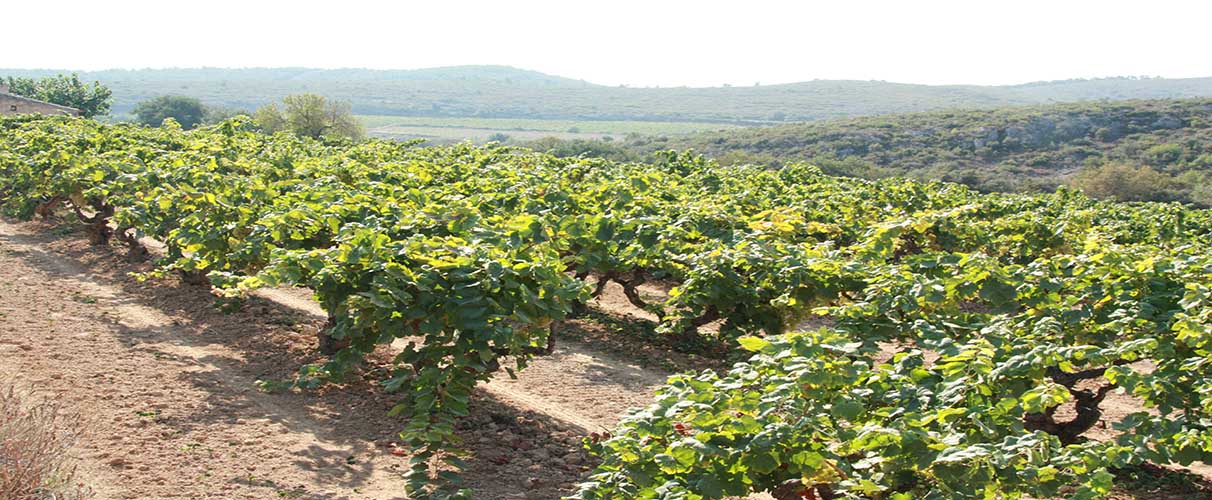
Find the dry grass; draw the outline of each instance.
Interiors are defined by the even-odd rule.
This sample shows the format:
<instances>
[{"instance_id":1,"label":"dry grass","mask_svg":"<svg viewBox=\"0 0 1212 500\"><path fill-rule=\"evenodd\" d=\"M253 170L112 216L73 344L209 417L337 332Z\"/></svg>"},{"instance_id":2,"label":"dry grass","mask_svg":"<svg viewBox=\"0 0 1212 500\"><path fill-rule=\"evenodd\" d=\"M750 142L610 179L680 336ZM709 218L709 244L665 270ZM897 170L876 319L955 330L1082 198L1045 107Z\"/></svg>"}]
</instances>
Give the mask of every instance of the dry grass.
<instances>
[{"instance_id":1,"label":"dry grass","mask_svg":"<svg viewBox=\"0 0 1212 500\"><path fill-rule=\"evenodd\" d=\"M75 481L75 468L69 453L76 441L80 426L80 416L65 410L58 402L37 397L4 380L0 380L0 498L7 500L71 500L91 498L91 491Z\"/></svg>"}]
</instances>

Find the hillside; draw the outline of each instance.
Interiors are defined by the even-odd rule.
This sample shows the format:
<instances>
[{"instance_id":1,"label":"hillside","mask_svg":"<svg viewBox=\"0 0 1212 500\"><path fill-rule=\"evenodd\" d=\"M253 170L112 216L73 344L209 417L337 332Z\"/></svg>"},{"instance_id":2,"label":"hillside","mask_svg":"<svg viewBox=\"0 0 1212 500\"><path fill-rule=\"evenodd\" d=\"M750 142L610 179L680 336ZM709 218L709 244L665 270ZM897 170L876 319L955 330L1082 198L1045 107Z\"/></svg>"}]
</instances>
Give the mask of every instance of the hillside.
<instances>
[{"instance_id":1,"label":"hillside","mask_svg":"<svg viewBox=\"0 0 1212 500\"><path fill-rule=\"evenodd\" d=\"M83 79L100 81L114 90L114 114L128 113L138 101L167 93L193 96L210 105L248 110L292 93L313 92L350 102L355 113L367 115L522 118L593 120L703 121L726 123L763 124L956 108L988 108L1080 100L1197 97L1212 97L1212 78L1172 79L1116 78L1046 82L1009 86L933 86L871 81L820 80L780 85L701 88L639 88L611 87L503 66L463 66L414 70L397 70L278 68L225 69L220 68L113 70L80 73ZM0 69L0 75L43 76L69 71Z\"/></svg>"},{"instance_id":2,"label":"hillside","mask_svg":"<svg viewBox=\"0 0 1212 500\"><path fill-rule=\"evenodd\" d=\"M1172 177L1177 186L1161 197L1212 204L1212 99L1184 99L1078 103L985 110L945 111L853 118L768 127L754 127L673 137L635 137L621 143L543 141L534 145L562 155L587 154L639 160L654 151L668 149L693 149L728 163L753 163L779 165L799 161L813 162L834 173L867 177L895 175L960 182L987 191L1050 190L1080 169L1111 163L1147 166Z\"/></svg>"}]
</instances>

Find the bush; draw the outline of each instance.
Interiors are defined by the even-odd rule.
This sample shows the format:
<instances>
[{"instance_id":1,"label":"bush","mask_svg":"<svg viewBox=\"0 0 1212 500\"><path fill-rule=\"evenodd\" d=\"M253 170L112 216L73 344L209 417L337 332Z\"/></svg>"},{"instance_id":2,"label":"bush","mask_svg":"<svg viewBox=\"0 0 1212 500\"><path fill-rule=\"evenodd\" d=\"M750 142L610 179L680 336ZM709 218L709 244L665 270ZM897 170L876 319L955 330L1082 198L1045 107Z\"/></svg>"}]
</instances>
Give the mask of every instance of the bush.
<instances>
[{"instance_id":1,"label":"bush","mask_svg":"<svg viewBox=\"0 0 1212 500\"><path fill-rule=\"evenodd\" d=\"M155 127L160 126L166 118L172 118L181 125L183 129L190 130L204 121L207 112L205 107L198 99L185 96L164 95L140 102L134 109L138 122L144 125Z\"/></svg>"},{"instance_id":2,"label":"bush","mask_svg":"<svg viewBox=\"0 0 1212 500\"><path fill-rule=\"evenodd\" d=\"M1184 148L1180 145L1176 144L1161 144L1148 148L1140 154L1143 161L1151 165L1162 167L1178 162L1183 156L1185 152Z\"/></svg>"},{"instance_id":3,"label":"bush","mask_svg":"<svg viewBox=\"0 0 1212 500\"><path fill-rule=\"evenodd\" d=\"M91 491L75 482L75 468L68 455L77 438L79 427L79 416L65 411L61 405L53 401L35 398L9 384L1 384L0 389L0 498L8 500L62 500L90 498Z\"/></svg>"},{"instance_id":4,"label":"bush","mask_svg":"<svg viewBox=\"0 0 1212 500\"><path fill-rule=\"evenodd\" d=\"M297 94L284 97L280 106L276 103L271 103L258 109L254 116L255 123L267 132L289 131L299 136L317 139L324 137L344 137L358 140L366 135L365 127L355 118L348 103L333 101L316 94Z\"/></svg>"},{"instance_id":5,"label":"bush","mask_svg":"<svg viewBox=\"0 0 1212 500\"><path fill-rule=\"evenodd\" d=\"M1190 194L1191 201L1196 204L1203 207L1212 207L1212 180L1192 186Z\"/></svg>"},{"instance_id":6,"label":"bush","mask_svg":"<svg viewBox=\"0 0 1212 500\"><path fill-rule=\"evenodd\" d=\"M254 113L244 109L216 106L206 106L202 124L211 125L218 124L238 116L247 116L251 117Z\"/></svg>"},{"instance_id":7,"label":"bush","mask_svg":"<svg viewBox=\"0 0 1212 500\"><path fill-rule=\"evenodd\" d=\"M1109 163L1098 167L1084 169L1071 179L1070 185L1080 189L1088 195L1097 198L1108 198L1120 201L1171 201L1175 199L1174 186L1174 178L1149 167L1138 167L1117 163Z\"/></svg>"}]
</instances>

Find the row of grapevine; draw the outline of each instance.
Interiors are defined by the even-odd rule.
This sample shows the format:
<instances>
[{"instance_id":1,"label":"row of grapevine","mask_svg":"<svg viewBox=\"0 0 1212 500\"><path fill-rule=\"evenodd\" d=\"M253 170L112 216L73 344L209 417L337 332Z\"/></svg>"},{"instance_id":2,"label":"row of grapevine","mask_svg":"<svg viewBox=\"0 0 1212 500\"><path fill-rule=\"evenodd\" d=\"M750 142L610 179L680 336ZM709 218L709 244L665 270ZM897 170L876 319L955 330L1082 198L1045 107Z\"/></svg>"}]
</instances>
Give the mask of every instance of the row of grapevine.
<instances>
[{"instance_id":1,"label":"row of grapevine","mask_svg":"<svg viewBox=\"0 0 1212 500\"><path fill-rule=\"evenodd\" d=\"M1064 190L1045 196L982 195L956 185L834 178L811 167L721 167L692 154L668 153L653 164L619 164L593 159L560 159L518 149L464 145L436 148L380 141L325 143L257 132L240 120L189 132L62 119L0 118L0 210L26 218L65 205L87 223L95 243L118 239L138 250L137 237L152 236L169 247L159 272L178 272L236 294L260 286L310 286L330 317L323 339L334 354L328 364L305 368L300 385L337 379L377 345L409 339L385 387L402 396L396 411L410 417L402 436L414 446L413 496L466 497L453 474L429 470L435 456L460 467L455 420L464 415L475 383L492 377L507 356L517 368L552 346L551 328L612 281L638 306L659 315L659 329L687 348L742 346L754 356L726 374L687 375L673 378L652 407L635 412L613 437L592 444L604 463L578 498L714 498L770 489L783 498L957 498L1051 494L1076 484L1079 498L1106 493L1109 468L1146 461L1167 463L1203 460L1212 449L1203 376L1208 354L1211 213L1173 205L1104 203ZM1115 424L1125 430L1115 442L1084 441L1108 390L1129 391L1155 411L1133 413ZM668 298L653 302L636 291L651 279L672 284ZM802 333L794 326L811 317L826 318L829 328ZM1070 421L1056 415L1065 403L1076 408Z\"/></svg>"},{"instance_id":2,"label":"row of grapevine","mask_svg":"<svg viewBox=\"0 0 1212 500\"><path fill-rule=\"evenodd\" d=\"M498 357L511 355L521 367L529 356L547 349L551 321L561 319L581 289L567 274L542 220L522 215L485 214L477 201L437 188L450 181L420 164L400 164L398 169L377 169L378 164L407 155L411 146L388 143L323 145L286 136L266 137L236 122L198 133L103 125L86 120L14 120L4 122L0 177L6 180L0 195L6 213L26 217L66 204L88 224L98 244L116 236L134 244L143 235L163 241L168 248L158 273L178 272L235 292L258 286L289 285L311 287L331 318L325 337L333 340L336 353L326 365L307 367L297 383L307 385L338 379L373 347L402 337L419 338L396 358L396 368L384 385L402 398L393 411L409 417L401 437L414 447L408 493L435 498L469 497L449 472L431 470L431 461L440 458L456 469L461 465L454 420L465 415L475 382L488 379L499 366ZM464 153L447 150L453 160ZM463 176L452 169L442 176ZM441 157L424 160L444 164Z\"/></svg>"}]
</instances>

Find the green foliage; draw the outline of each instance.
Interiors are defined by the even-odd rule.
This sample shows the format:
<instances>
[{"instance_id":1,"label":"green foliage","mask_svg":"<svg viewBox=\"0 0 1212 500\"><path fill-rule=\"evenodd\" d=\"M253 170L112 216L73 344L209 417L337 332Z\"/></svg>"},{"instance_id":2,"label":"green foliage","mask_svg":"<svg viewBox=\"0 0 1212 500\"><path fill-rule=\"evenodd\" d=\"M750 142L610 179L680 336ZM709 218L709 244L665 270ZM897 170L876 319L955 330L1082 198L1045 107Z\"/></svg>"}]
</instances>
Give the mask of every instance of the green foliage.
<instances>
[{"instance_id":1,"label":"green foliage","mask_svg":"<svg viewBox=\"0 0 1212 500\"><path fill-rule=\"evenodd\" d=\"M300 136L316 139L323 137L340 137L356 139L365 136L365 129L352 114L348 103L330 101L321 95L308 93L287 96L283 98L282 107L272 103L258 109L255 115L256 123L265 130L269 132L288 131Z\"/></svg>"},{"instance_id":2,"label":"green foliage","mask_svg":"<svg viewBox=\"0 0 1212 500\"><path fill-rule=\"evenodd\" d=\"M206 106L203 121L202 123L208 125L215 125L240 116L252 116L254 112L242 109L232 108L217 106Z\"/></svg>"},{"instance_id":3,"label":"green foliage","mask_svg":"<svg viewBox=\"0 0 1212 500\"><path fill-rule=\"evenodd\" d=\"M1170 216L1123 206L1095 206L1063 190L1057 198L995 208L985 204L873 226L861 242L830 259L860 277L837 300L812 312L833 318L831 327L776 336L738 338L738 343L753 356L722 375L712 372L671 377L652 406L632 413L612 436L588 444L604 461L574 499L663 498L716 499L767 490L777 498L934 499L1051 497L1098 498L1110 492L1111 470L1148 463L1177 464L1212 460L1212 401L1206 392L1212 330L1212 260L1205 227L1194 234L1165 228L1199 212L1170 208ZM1098 409L1103 397L1114 389L1130 393L1149 407L1110 419ZM1087 440L1082 434L1102 418L1119 434L1107 441ZM1114 230L1119 223L1139 224L1158 217L1156 229ZM1056 419L1056 409L1076 402L1076 417ZM1025 217L1059 217L1038 226ZM979 239L964 244L963 233Z\"/></svg>"},{"instance_id":4,"label":"green foliage","mask_svg":"<svg viewBox=\"0 0 1212 500\"><path fill-rule=\"evenodd\" d=\"M164 95L142 102L134 108L134 112L139 123L149 126L160 126L166 118L172 118L186 131L204 122L206 114L206 108L198 99L182 96Z\"/></svg>"},{"instance_id":5,"label":"green foliage","mask_svg":"<svg viewBox=\"0 0 1212 500\"><path fill-rule=\"evenodd\" d=\"M630 151L623 144L594 140L577 139L569 140L562 140L555 137L548 137L524 143L526 147L561 157L575 157L582 156L602 158L618 161L637 161L644 156Z\"/></svg>"},{"instance_id":6,"label":"green foliage","mask_svg":"<svg viewBox=\"0 0 1212 500\"><path fill-rule=\"evenodd\" d=\"M37 79L8 76L6 83L10 86L10 91L14 94L78 109L84 117L92 117L109 113L113 93L106 87L95 81L90 85L81 82L77 74L73 73L69 76L60 74Z\"/></svg>"},{"instance_id":7,"label":"green foliage","mask_svg":"<svg viewBox=\"0 0 1212 500\"><path fill-rule=\"evenodd\" d=\"M1099 167L1084 169L1071 179L1070 185L1080 189L1089 195L1099 198L1107 198L1123 201L1154 201L1170 197L1165 194L1173 191L1176 180L1149 167L1134 167L1117 163L1109 163Z\"/></svg>"},{"instance_id":8,"label":"green foliage","mask_svg":"<svg viewBox=\"0 0 1212 500\"><path fill-rule=\"evenodd\" d=\"M235 297L255 287L287 285L310 287L330 317L326 334L345 345L325 363L304 367L294 385L304 388L340 379L376 346L409 339L382 384L401 399L392 411L407 418L401 436L413 449L408 492L412 498L469 498L451 469L463 467L455 421L466 414L474 384L490 379L508 359L517 370L552 346L551 328L610 281L622 286L630 301L659 317L657 329L682 349L750 357L728 373L674 376L651 407L634 413L614 435L591 445L604 461L578 498L716 498L770 489L781 499L807 494L871 499L1041 497L1072 487L1076 498L1099 498L1111 487L1109 469L1147 462L1183 464L1212 458L1212 212L1174 204L1102 202L1065 187L1047 195L981 194L959 185L892 178L873 181L829 176L816 167L793 163L777 170L751 165L720 165L696 154L662 151L647 164L558 157L517 148L462 145L433 148L375 140L355 142L261 133L243 118L189 132L65 119L0 117L0 212L28 218L59 203L74 208L100 242L148 234L168 246L154 274L204 275L219 292ZM1099 404L1110 389L1130 392L1157 412L1136 411L1111 420L1120 438L1087 442L1083 433L1100 418ZM673 285L668 297L653 301L635 291L650 279ZM1057 407L1075 402L1076 419L1059 419ZM823 318L828 328L800 328Z\"/></svg>"},{"instance_id":9,"label":"green foliage","mask_svg":"<svg viewBox=\"0 0 1212 500\"><path fill-rule=\"evenodd\" d=\"M1185 148L1179 144L1160 144L1155 146L1150 147L1141 153L1141 159L1149 165L1160 167L1165 167L1178 162L1183 159Z\"/></svg>"},{"instance_id":10,"label":"green foliage","mask_svg":"<svg viewBox=\"0 0 1212 500\"><path fill-rule=\"evenodd\" d=\"M544 140L525 145L561 156L598 156L618 160L649 160L657 152L670 149L694 149L727 164L752 163L776 167L802 160L818 165L830 174L874 178L896 175L927 181L938 180L961 183L983 191L1024 192L1050 192L1083 168L1115 163L1150 166L1158 172L1175 178L1173 182L1160 182L1160 177L1147 179L1156 190L1135 195L1132 199L1195 202L1207 207L1206 196L1199 195L1203 179L1182 178L1186 172L1212 172L1212 101L1205 99L1082 103L989 110L958 110L846 119L664 137L632 137L622 142Z\"/></svg>"}]
</instances>

